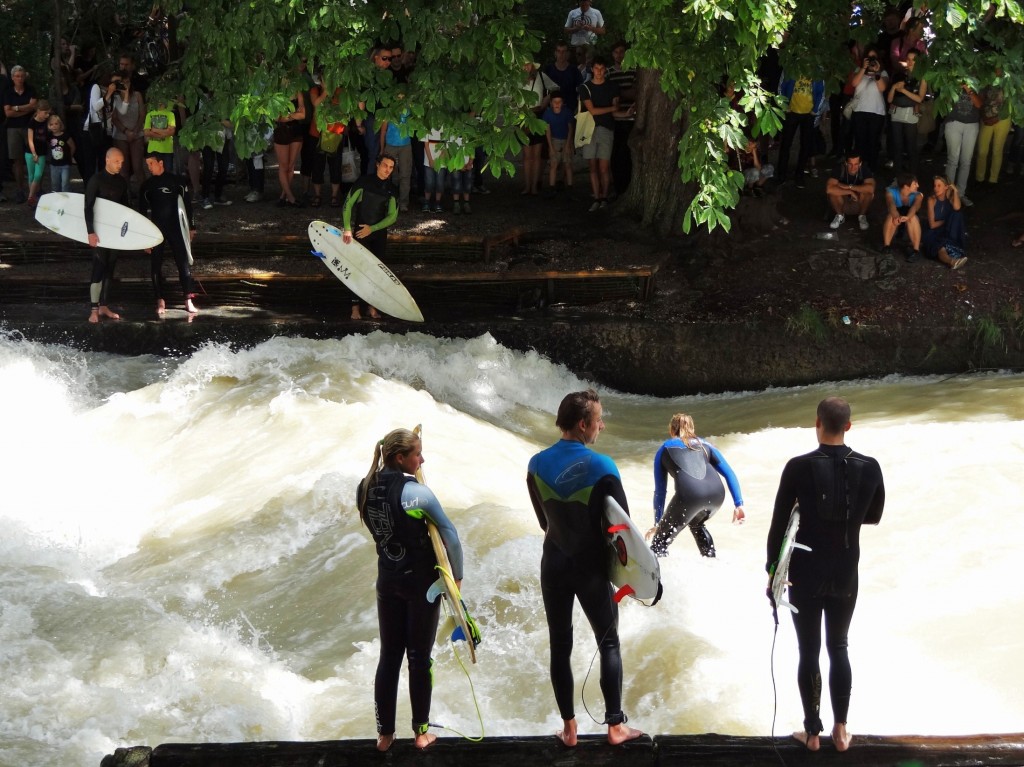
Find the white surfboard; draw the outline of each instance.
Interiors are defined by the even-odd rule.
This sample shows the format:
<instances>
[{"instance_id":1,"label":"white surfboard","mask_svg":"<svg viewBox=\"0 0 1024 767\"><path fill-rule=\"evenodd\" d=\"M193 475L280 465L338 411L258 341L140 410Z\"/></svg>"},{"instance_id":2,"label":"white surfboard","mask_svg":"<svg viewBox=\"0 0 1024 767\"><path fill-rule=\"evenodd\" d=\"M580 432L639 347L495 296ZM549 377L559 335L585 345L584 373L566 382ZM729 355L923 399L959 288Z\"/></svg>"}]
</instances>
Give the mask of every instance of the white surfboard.
<instances>
[{"instance_id":1,"label":"white surfboard","mask_svg":"<svg viewBox=\"0 0 1024 767\"><path fill-rule=\"evenodd\" d=\"M795 550L799 549L807 551L811 551L810 547L796 542L796 535L799 528L800 515L798 503L792 511L772 577L772 595L777 607L784 607L796 614L800 611L786 599L786 589L790 585L789 576L790 561Z\"/></svg>"},{"instance_id":2,"label":"white surfboard","mask_svg":"<svg viewBox=\"0 0 1024 767\"><path fill-rule=\"evenodd\" d=\"M660 578L660 563L645 541L643 535L630 517L612 497L608 497L604 506L605 527L610 548L609 561L609 579L617 589L614 598L617 603L627 595L639 600L652 606L658 602L662 595L662 586Z\"/></svg>"},{"instance_id":3,"label":"white surfboard","mask_svg":"<svg viewBox=\"0 0 1024 767\"><path fill-rule=\"evenodd\" d=\"M335 276L364 301L391 316L412 322L424 322L423 315L410 293L396 276L366 248L355 240L347 244L342 239L342 231L336 227L323 221L312 221L308 227L308 235L313 247L313 254L322 259Z\"/></svg>"},{"instance_id":4,"label":"white surfboard","mask_svg":"<svg viewBox=\"0 0 1024 767\"><path fill-rule=\"evenodd\" d=\"M181 233L184 241L189 265L193 265L194 261L192 252L189 221L185 204L180 194L177 199L177 205L179 221L181 229Z\"/></svg>"},{"instance_id":5,"label":"white surfboard","mask_svg":"<svg viewBox=\"0 0 1024 767\"><path fill-rule=\"evenodd\" d=\"M95 201L93 212L93 228L99 239L99 247L121 250L140 250L153 247L163 242L163 236L158 227L146 217L128 207L100 198ZM51 192L40 196L34 218L42 225L56 233L87 245L89 240L84 214L84 194L62 192L56 193Z\"/></svg>"}]
</instances>

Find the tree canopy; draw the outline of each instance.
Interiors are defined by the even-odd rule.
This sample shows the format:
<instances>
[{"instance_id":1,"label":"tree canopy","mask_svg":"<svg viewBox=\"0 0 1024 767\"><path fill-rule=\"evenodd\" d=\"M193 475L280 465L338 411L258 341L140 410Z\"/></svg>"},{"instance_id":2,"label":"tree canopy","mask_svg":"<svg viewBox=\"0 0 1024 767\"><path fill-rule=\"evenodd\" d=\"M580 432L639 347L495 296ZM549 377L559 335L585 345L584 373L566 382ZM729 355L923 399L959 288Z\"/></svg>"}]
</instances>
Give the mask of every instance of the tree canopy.
<instances>
[{"instance_id":1,"label":"tree canopy","mask_svg":"<svg viewBox=\"0 0 1024 767\"><path fill-rule=\"evenodd\" d=\"M513 173L512 158L525 141L529 127L543 128L531 111L534 96L523 88L523 66L553 47L572 2L560 9L545 0L213 0L193 3L171 0L162 7L180 18L177 34L183 51L154 85L153 92L198 108L182 139L200 144L223 118L235 122L240 153L246 153L273 119L290 110L293 93L305 87L299 62L322 69L324 85L337 91L337 104L326 103L318 118L324 122L363 116L369 108L391 121L408 111L408 128L419 136L436 127L488 152L492 174ZM755 136L780 130L782 108L773 92L777 83L761 82L757 68L766 51L775 47L785 71L833 82L848 69L847 40L873 41L886 5L878 0L852 4L843 0L614 0L614 8L601 8L611 31L599 41L604 50L623 37L631 46L625 63L657 86L659 96L638 104L638 124L646 124L632 149L666 154L677 185L666 183L632 202L632 214L665 230L729 227L728 212L738 201L743 177L726 167L725 147L742 145L744 130ZM931 44L920 71L937 94L938 112L947 111L963 82L977 89L992 83L1003 87L1019 122L1024 114L1024 17L1018 0L941 0L928 6ZM374 66L368 53L377 45L393 42L417 53L416 73L404 83ZM0 0L7 19L11 12L42 13L46 6L22 0ZM720 89L728 81L743 93L745 115L731 108ZM90 4L80 0L73 6L79 21L88 16ZM686 196L668 208L655 195ZM30 40L7 40L6 55ZM668 209L675 221L658 221Z\"/></svg>"}]
</instances>

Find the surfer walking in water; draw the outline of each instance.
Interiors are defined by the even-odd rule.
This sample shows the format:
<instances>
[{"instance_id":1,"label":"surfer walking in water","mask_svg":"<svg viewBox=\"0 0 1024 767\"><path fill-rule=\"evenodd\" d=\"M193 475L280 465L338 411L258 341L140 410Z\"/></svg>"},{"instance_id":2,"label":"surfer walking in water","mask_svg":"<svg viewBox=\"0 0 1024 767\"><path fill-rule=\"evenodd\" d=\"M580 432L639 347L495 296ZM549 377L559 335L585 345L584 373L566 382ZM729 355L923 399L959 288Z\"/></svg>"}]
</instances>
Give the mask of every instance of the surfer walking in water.
<instances>
[{"instance_id":1,"label":"surfer walking in water","mask_svg":"<svg viewBox=\"0 0 1024 767\"><path fill-rule=\"evenodd\" d=\"M163 235L165 240L151 249L151 278L156 297L156 312L159 317L165 316L166 306L162 268L165 243L169 245L178 270L180 286L183 293L185 308L189 315L195 315L198 311L193 302L192 279L187 250L182 230L178 205L179 198L183 201L188 225L190 242L195 237L195 226L192 211L192 191L186 178L176 174L165 172L164 156L152 151L146 158L146 165L152 175L142 185L139 192L139 212L151 218Z\"/></svg>"},{"instance_id":2,"label":"surfer walking in water","mask_svg":"<svg viewBox=\"0 0 1024 767\"><path fill-rule=\"evenodd\" d=\"M561 441L530 458L527 480L528 491L541 528L545 531L541 568L541 582L544 605L549 628L551 679L563 727L556 735L566 746L577 746L577 724L574 711L574 680L571 665L574 601L578 599L594 633L600 651L600 684L605 702L608 743L615 745L637 738L644 733L628 726L621 706L622 670L619 639L617 631L618 611L608 577L607 548L603 528L603 508L609 495L628 513L628 506L618 470L611 459L590 449L604 427L602 406L597 393L591 389L566 395L559 406L555 424L561 430Z\"/></svg>"},{"instance_id":3,"label":"surfer walking in water","mask_svg":"<svg viewBox=\"0 0 1024 767\"><path fill-rule=\"evenodd\" d=\"M426 595L437 576L435 569L436 561L426 525L427 520L435 524L447 550L453 579L460 588L463 575L463 552L456 529L429 488L415 480L414 474L424 462L421 441L412 430L398 429L389 433L376 445L370 470L357 489L357 505L361 521L369 530L376 545L378 564L376 587L381 650L374 683L374 694L378 751L387 751L394 741L398 687L402 660L407 657L414 746L422 750L435 741L436 736L428 731L432 689L432 649L439 622L440 599L429 603Z\"/></svg>"},{"instance_id":4,"label":"surfer walking in water","mask_svg":"<svg viewBox=\"0 0 1024 767\"><path fill-rule=\"evenodd\" d=\"M702 555L706 557L716 557L714 542L705 524L723 503L724 489L719 475L725 479L734 502L733 523L742 524L745 519L744 505L739 483L734 471L719 450L696 434L692 415L676 412L669 423L670 439L662 444L654 458L654 491L653 502L655 526L648 530L645 536L651 543L652 551L659 557L667 556L667 550L683 527L688 526ZM675 492L665 511L668 475L674 478Z\"/></svg>"},{"instance_id":5,"label":"surfer walking in water","mask_svg":"<svg viewBox=\"0 0 1024 767\"><path fill-rule=\"evenodd\" d=\"M109 293L117 260L117 251L103 246L94 228L94 206L97 198L107 199L125 206L130 206L128 181L119 173L125 159L120 149L112 148L106 151L104 169L91 176L85 188L84 201L84 217L88 234L88 242L93 251L90 285L91 310L89 318L89 323L98 323L102 317L116 320L120 319L118 314L108 308Z\"/></svg>"},{"instance_id":6,"label":"surfer walking in water","mask_svg":"<svg viewBox=\"0 0 1024 767\"><path fill-rule=\"evenodd\" d=\"M794 505L799 503L800 523L796 540L811 550L796 552L789 565L789 601L795 609L793 616L799 651L797 679L804 712L804 729L792 735L812 751L819 751L823 726L819 715L822 680L819 665L822 619L824 615L826 645L830 666L828 684L834 719L832 738L837 751L847 751L852 739L846 727L851 696L852 672L848 652L848 634L858 596L859 535L862 524L878 524L882 516L885 494L881 468L876 460L856 452L845 445L845 432L851 428L849 403L838 397L828 397L818 404L815 426L819 447L816 451L791 459L783 469L767 541L767 571L773 572ZM773 599L770 579L768 597Z\"/></svg>"},{"instance_id":7,"label":"surfer walking in water","mask_svg":"<svg viewBox=\"0 0 1024 767\"><path fill-rule=\"evenodd\" d=\"M387 245L387 228L398 219L398 206L396 190L390 179L396 165L395 157L383 153L377 160L375 174L361 176L353 185L346 197L343 214L343 242L348 245L355 238L381 261L385 260ZM362 318L359 299L354 297L352 306L351 319L358 320ZM368 310L371 317L375 319L380 316L376 308L369 305Z\"/></svg>"}]
</instances>

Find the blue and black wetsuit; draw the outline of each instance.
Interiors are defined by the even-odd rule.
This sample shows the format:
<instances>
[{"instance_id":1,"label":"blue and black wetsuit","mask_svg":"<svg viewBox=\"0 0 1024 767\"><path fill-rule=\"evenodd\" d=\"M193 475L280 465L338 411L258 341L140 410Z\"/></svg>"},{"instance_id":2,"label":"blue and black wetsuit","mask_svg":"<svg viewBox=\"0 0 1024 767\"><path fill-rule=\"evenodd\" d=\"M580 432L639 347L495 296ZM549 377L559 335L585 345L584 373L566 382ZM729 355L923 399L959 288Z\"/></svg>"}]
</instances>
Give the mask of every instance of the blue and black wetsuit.
<instances>
[{"instance_id":1,"label":"blue and black wetsuit","mask_svg":"<svg viewBox=\"0 0 1024 767\"><path fill-rule=\"evenodd\" d=\"M705 524L721 505L725 496L720 475L725 478L736 507L743 505L739 483L734 472L722 454L711 444L698 438L692 448L678 437L667 440L657 451L654 461L655 492L653 500L654 516L657 527L650 547L657 556L664 556L680 530L688 525L701 553L705 557L715 557L714 542ZM665 512L664 508L669 474L675 481L675 493Z\"/></svg>"},{"instance_id":2,"label":"blue and black wetsuit","mask_svg":"<svg viewBox=\"0 0 1024 767\"><path fill-rule=\"evenodd\" d=\"M527 479L528 491L540 524L545 533L541 569L541 582L550 640L550 669L556 701L561 717L566 721L574 718L574 680L570 661L573 644L572 618L574 599L578 599L599 645L601 664L600 684L605 701L605 723L615 725L627 720L621 709L622 668L617 624L618 611L608 577L608 550L603 528L604 500L611 495L628 514L628 507L618 470L611 459L593 451L578 441L564 439L530 459Z\"/></svg>"},{"instance_id":3,"label":"blue and black wetsuit","mask_svg":"<svg viewBox=\"0 0 1024 767\"><path fill-rule=\"evenodd\" d=\"M826 645L830 661L829 690L835 722L846 722L853 678L848 653L848 632L856 604L858 592L859 532L862 524L877 524L882 516L885 494L881 469L876 460L856 452L844 445L820 445L818 450L788 461L780 481L767 542L767 572L776 561L794 504L799 503L801 516L796 541L810 547L811 551L796 551L789 568L789 601L800 611L793 615L799 650L798 683L804 710L804 729L813 736L824 730L820 718L821 675L819 665L822 618L824 614Z\"/></svg>"},{"instance_id":4,"label":"blue and black wetsuit","mask_svg":"<svg viewBox=\"0 0 1024 767\"><path fill-rule=\"evenodd\" d=\"M368 491L364 518L376 545L378 555L377 602L381 649L375 680L375 709L378 734L394 734L399 678L403 657L408 656L409 682L413 729L415 733L427 732L432 692L432 665L431 652L438 626L440 601L428 602L425 594L437 578L436 561L424 521L429 520L436 525L446 546L454 580L463 578L463 555L457 533L431 490L400 471L385 469L378 473L375 482ZM357 500L362 497L363 482L359 484Z\"/></svg>"}]
</instances>

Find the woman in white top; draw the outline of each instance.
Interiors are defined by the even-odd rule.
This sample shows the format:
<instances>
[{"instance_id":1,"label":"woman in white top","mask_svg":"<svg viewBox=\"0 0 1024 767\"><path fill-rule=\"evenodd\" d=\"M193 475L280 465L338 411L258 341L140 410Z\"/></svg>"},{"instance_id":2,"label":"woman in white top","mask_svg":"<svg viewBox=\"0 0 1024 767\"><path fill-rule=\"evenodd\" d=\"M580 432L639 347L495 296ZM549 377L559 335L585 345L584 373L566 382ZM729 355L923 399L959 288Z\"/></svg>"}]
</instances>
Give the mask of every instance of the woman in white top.
<instances>
[{"instance_id":1,"label":"woman in white top","mask_svg":"<svg viewBox=\"0 0 1024 767\"><path fill-rule=\"evenodd\" d=\"M880 53L877 47L870 46L866 48L861 65L853 74L851 82L855 89L853 98L856 104L852 118L854 147L868 167L873 171L877 171L881 137L885 125L886 103L885 95L888 89L889 77L886 71L882 69Z\"/></svg>"}]
</instances>

